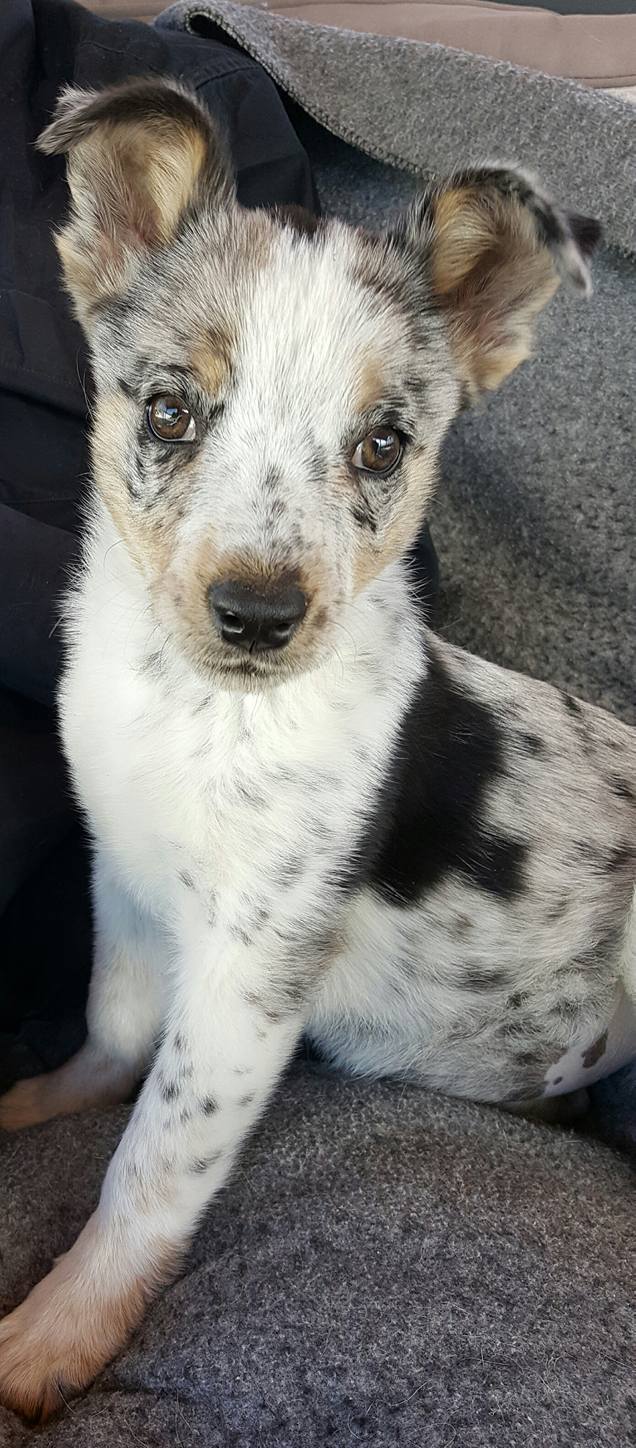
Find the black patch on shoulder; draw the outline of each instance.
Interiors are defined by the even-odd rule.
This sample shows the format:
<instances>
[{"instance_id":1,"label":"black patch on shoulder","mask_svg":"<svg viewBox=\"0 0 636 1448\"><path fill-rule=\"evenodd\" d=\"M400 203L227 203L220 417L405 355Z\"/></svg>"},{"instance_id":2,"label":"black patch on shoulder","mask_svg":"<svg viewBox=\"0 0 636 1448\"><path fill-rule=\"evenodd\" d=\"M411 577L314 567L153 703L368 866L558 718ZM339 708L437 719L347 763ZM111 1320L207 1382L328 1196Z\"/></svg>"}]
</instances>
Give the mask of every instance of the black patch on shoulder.
<instances>
[{"instance_id":1,"label":"black patch on shoulder","mask_svg":"<svg viewBox=\"0 0 636 1448\"><path fill-rule=\"evenodd\" d=\"M456 681L449 676L435 649L429 645L429 667L402 722L389 771L379 794L375 815L359 848L358 880L376 888L386 899L411 903L436 886L449 872L455 872L476 887L505 901L517 897L524 887L523 868L527 848L519 839L490 833L483 825L483 808L488 789L505 772L503 744L499 723L485 704L457 687Z\"/></svg>"}]
</instances>

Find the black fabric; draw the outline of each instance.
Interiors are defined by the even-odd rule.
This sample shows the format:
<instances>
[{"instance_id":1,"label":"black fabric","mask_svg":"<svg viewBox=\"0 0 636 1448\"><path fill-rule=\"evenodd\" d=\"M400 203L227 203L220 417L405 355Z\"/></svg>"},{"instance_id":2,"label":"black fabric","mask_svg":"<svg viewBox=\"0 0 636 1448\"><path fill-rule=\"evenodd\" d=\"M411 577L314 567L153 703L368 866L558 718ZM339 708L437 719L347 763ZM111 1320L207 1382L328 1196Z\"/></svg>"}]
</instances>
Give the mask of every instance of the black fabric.
<instances>
[{"instance_id":1,"label":"black fabric","mask_svg":"<svg viewBox=\"0 0 636 1448\"><path fill-rule=\"evenodd\" d=\"M3 0L0 9L0 133L3 139L0 220L0 1090L16 1077L58 1064L80 1041L90 961L89 866L87 848L72 800L56 732L53 704L62 655L59 603L75 558L87 470L86 421L91 382L85 343L61 286L52 230L66 212L67 193L63 158L40 156L33 142L50 117L60 87L69 83L95 88L132 75L170 73L188 81L226 129L237 173L239 199L248 206L296 203L315 210L318 205L307 156L272 82L261 68L241 52L225 44L134 22L113 22L99 18L69 0ZM437 593L437 564L426 531L416 558L430 599Z\"/></svg>"}]
</instances>

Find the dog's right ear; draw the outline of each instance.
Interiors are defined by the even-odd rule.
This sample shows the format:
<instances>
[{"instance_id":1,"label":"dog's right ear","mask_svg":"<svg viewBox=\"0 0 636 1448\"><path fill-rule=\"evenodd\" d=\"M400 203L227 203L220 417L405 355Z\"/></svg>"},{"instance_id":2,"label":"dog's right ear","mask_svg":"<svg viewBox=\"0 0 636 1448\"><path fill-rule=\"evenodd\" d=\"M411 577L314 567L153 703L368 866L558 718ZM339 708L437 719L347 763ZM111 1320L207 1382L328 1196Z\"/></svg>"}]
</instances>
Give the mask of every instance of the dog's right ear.
<instances>
[{"instance_id":1,"label":"dog's right ear","mask_svg":"<svg viewBox=\"0 0 636 1448\"><path fill-rule=\"evenodd\" d=\"M38 147L47 154L69 152L68 177L72 200L71 217L56 239L69 291L83 323L106 300L122 292L144 253L164 246L174 238L185 215L197 201L227 208L234 200L234 185L228 153L209 113L192 93L170 79L134 80L98 93L69 88L61 94L53 121L39 138Z\"/></svg>"}]
</instances>

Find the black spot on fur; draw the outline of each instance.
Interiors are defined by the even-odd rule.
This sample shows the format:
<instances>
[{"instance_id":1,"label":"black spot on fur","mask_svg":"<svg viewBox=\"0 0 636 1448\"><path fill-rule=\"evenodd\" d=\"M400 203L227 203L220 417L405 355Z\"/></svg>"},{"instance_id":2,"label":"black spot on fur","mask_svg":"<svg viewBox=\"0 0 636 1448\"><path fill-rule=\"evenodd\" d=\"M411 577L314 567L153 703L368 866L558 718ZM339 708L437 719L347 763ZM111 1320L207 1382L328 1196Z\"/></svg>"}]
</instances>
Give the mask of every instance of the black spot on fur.
<instances>
[{"instance_id":1,"label":"black spot on fur","mask_svg":"<svg viewBox=\"0 0 636 1448\"><path fill-rule=\"evenodd\" d=\"M209 693L200 699L192 710L193 717L204 711L211 703L212 696Z\"/></svg>"},{"instance_id":2,"label":"black spot on fur","mask_svg":"<svg viewBox=\"0 0 636 1448\"><path fill-rule=\"evenodd\" d=\"M528 1066L538 1068L543 1065L543 1060L540 1054L534 1051L525 1050L517 1053L515 1058L519 1065Z\"/></svg>"},{"instance_id":3,"label":"black spot on fur","mask_svg":"<svg viewBox=\"0 0 636 1448\"><path fill-rule=\"evenodd\" d=\"M159 650L148 654L143 660L140 666L141 672L153 675L157 675L162 672L163 656L163 651Z\"/></svg>"},{"instance_id":4,"label":"black spot on fur","mask_svg":"<svg viewBox=\"0 0 636 1448\"><path fill-rule=\"evenodd\" d=\"M169 1081L162 1077L160 1088L162 1098L166 1103L174 1101L179 1096L179 1086L177 1082L173 1080Z\"/></svg>"},{"instance_id":5,"label":"black spot on fur","mask_svg":"<svg viewBox=\"0 0 636 1448\"><path fill-rule=\"evenodd\" d=\"M242 780L238 780L236 787L237 795L246 803L256 809L262 809L265 805L265 797L250 784Z\"/></svg>"},{"instance_id":6,"label":"black spot on fur","mask_svg":"<svg viewBox=\"0 0 636 1448\"><path fill-rule=\"evenodd\" d=\"M528 992L520 991L514 993L508 998L507 1005L510 1008L515 1010L521 1008L526 1005L529 998Z\"/></svg>"},{"instance_id":7,"label":"black spot on fur","mask_svg":"<svg viewBox=\"0 0 636 1448\"><path fill-rule=\"evenodd\" d=\"M276 467L270 466L263 475L260 485L260 489L263 493L276 495L281 486L282 480L280 472Z\"/></svg>"},{"instance_id":8,"label":"black spot on fur","mask_svg":"<svg viewBox=\"0 0 636 1448\"><path fill-rule=\"evenodd\" d=\"M581 1014L581 1004L578 1000L563 997L551 1013L557 1016L572 1020L576 1019Z\"/></svg>"},{"instance_id":9,"label":"black spot on fur","mask_svg":"<svg viewBox=\"0 0 636 1448\"><path fill-rule=\"evenodd\" d=\"M587 1069L592 1068L600 1059L605 1053L607 1045L608 1033L607 1028L582 1054L582 1064Z\"/></svg>"},{"instance_id":10,"label":"black spot on fur","mask_svg":"<svg viewBox=\"0 0 636 1448\"><path fill-rule=\"evenodd\" d=\"M623 869L631 870L636 862L636 850L631 844L626 844L617 847L610 852L607 862L607 867L610 872L625 870Z\"/></svg>"},{"instance_id":11,"label":"black spot on fur","mask_svg":"<svg viewBox=\"0 0 636 1448\"><path fill-rule=\"evenodd\" d=\"M477 991L488 991L501 988L509 984L509 978L506 972L497 969L491 970L486 967L481 967L474 965L464 969L458 983L462 986Z\"/></svg>"},{"instance_id":12,"label":"black spot on fur","mask_svg":"<svg viewBox=\"0 0 636 1448\"><path fill-rule=\"evenodd\" d=\"M377 533L377 523L369 507L358 502L352 505L352 515L355 522L361 527L366 528L373 533Z\"/></svg>"},{"instance_id":13,"label":"black spot on fur","mask_svg":"<svg viewBox=\"0 0 636 1448\"><path fill-rule=\"evenodd\" d=\"M497 720L482 702L459 689L431 645L428 670L402 723L389 771L378 797L375 814L359 850L359 875L388 899L412 902L430 890L452 871L485 892L506 901L517 897L523 888L523 866L528 848L518 839L490 832L482 821L488 789L504 772L502 735Z\"/></svg>"},{"instance_id":14,"label":"black spot on fur","mask_svg":"<svg viewBox=\"0 0 636 1448\"><path fill-rule=\"evenodd\" d=\"M455 919L452 926L452 933L455 939L464 939L474 928L474 923L469 916L460 913Z\"/></svg>"},{"instance_id":15,"label":"black spot on fur","mask_svg":"<svg viewBox=\"0 0 636 1448\"><path fill-rule=\"evenodd\" d=\"M246 947L250 947L253 942L252 938L240 924L232 924L230 927L230 933L234 939L238 941Z\"/></svg>"},{"instance_id":16,"label":"black spot on fur","mask_svg":"<svg viewBox=\"0 0 636 1448\"><path fill-rule=\"evenodd\" d=\"M582 712L581 704L569 693L564 693L563 698L565 706L569 714L576 717L581 716Z\"/></svg>"},{"instance_id":17,"label":"black spot on fur","mask_svg":"<svg viewBox=\"0 0 636 1448\"><path fill-rule=\"evenodd\" d=\"M628 781L618 776L614 776L608 781L612 791L616 796L625 800L636 805L636 794L633 788Z\"/></svg>"},{"instance_id":18,"label":"black spot on fur","mask_svg":"<svg viewBox=\"0 0 636 1448\"><path fill-rule=\"evenodd\" d=\"M567 897L565 897L560 901L549 908L545 916L546 921L550 923L554 923L564 918L568 910L569 904Z\"/></svg>"},{"instance_id":19,"label":"black spot on fur","mask_svg":"<svg viewBox=\"0 0 636 1448\"><path fill-rule=\"evenodd\" d=\"M286 976L281 972L277 979L268 986L267 994L252 990L245 992L246 1003L258 1010L268 1023L276 1025L286 1018L297 1013L306 1000L309 983L297 969L299 959L313 955L313 945L306 944L310 937L299 934L283 932L276 930L276 934L287 949L296 969L293 975Z\"/></svg>"},{"instance_id":20,"label":"black spot on fur","mask_svg":"<svg viewBox=\"0 0 636 1448\"><path fill-rule=\"evenodd\" d=\"M202 1174L219 1161L223 1154L221 1150L217 1150L207 1156L196 1159L190 1166L190 1171L195 1174Z\"/></svg>"},{"instance_id":21,"label":"black spot on fur","mask_svg":"<svg viewBox=\"0 0 636 1448\"><path fill-rule=\"evenodd\" d=\"M280 861L276 869L276 881L279 886L283 887L287 887L294 883L302 874L304 867L304 861L302 857L298 855L291 855Z\"/></svg>"},{"instance_id":22,"label":"black spot on fur","mask_svg":"<svg viewBox=\"0 0 636 1448\"><path fill-rule=\"evenodd\" d=\"M176 1052L180 1054L184 1052L186 1044L184 1038L180 1032L174 1034L173 1043L173 1047Z\"/></svg>"},{"instance_id":23,"label":"black spot on fur","mask_svg":"<svg viewBox=\"0 0 636 1448\"><path fill-rule=\"evenodd\" d=\"M519 736L519 741L525 752L535 757L540 757L545 755L546 751L544 741L537 735L531 732L523 731Z\"/></svg>"},{"instance_id":24,"label":"black spot on fur","mask_svg":"<svg viewBox=\"0 0 636 1448\"><path fill-rule=\"evenodd\" d=\"M418 979L421 974L421 968L417 962L409 955L402 955L395 959L391 963L391 968L404 977L408 982L412 982Z\"/></svg>"},{"instance_id":25,"label":"black spot on fur","mask_svg":"<svg viewBox=\"0 0 636 1448\"><path fill-rule=\"evenodd\" d=\"M260 929L264 928L271 918L271 913L265 906L259 905L255 907L253 919L254 928Z\"/></svg>"},{"instance_id":26,"label":"black spot on fur","mask_svg":"<svg viewBox=\"0 0 636 1448\"><path fill-rule=\"evenodd\" d=\"M239 1098L238 1105L241 1107L246 1107L251 1104L252 1104L255 1099L256 1092L248 1092Z\"/></svg>"},{"instance_id":27,"label":"black spot on fur","mask_svg":"<svg viewBox=\"0 0 636 1448\"><path fill-rule=\"evenodd\" d=\"M218 1109L218 1101L212 1095L208 1095L201 1101L201 1111L207 1116L214 1114Z\"/></svg>"}]
</instances>

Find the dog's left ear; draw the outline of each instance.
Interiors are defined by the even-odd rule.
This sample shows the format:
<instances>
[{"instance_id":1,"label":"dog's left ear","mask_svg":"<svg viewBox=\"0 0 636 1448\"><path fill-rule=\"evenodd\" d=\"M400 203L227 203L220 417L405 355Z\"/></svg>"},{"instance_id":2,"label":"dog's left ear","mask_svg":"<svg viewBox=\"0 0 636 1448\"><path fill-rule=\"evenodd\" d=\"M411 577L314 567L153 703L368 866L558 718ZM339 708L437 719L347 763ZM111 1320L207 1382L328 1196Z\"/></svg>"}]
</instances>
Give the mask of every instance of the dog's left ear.
<instances>
[{"instance_id":1,"label":"dog's left ear","mask_svg":"<svg viewBox=\"0 0 636 1448\"><path fill-rule=\"evenodd\" d=\"M56 238L68 287L81 320L86 323L97 305L123 291L143 255L172 242L182 221L195 204L231 205L234 195L234 183L226 147L210 115L194 94L170 78L132 80L98 93L69 89L60 96L54 119L38 140L38 147L47 154L68 152L68 179L72 202L71 217Z\"/></svg>"},{"instance_id":2,"label":"dog's left ear","mask_svg":"<svg viewBox=\"0 0 636 1448\"><path fill-rule=\"evenodd\" d=\"M536 317L555 292L561 278L586 295L592 290L588 261L602 231L597 221L565 212L549 200L532 176L511 168L490 168L458 174L442 185L431 187L400 223L392 238L423 260L434 301L447 316L458 373L471 395L494 388L530 354Z\"/></svg>"}]
</instances>

